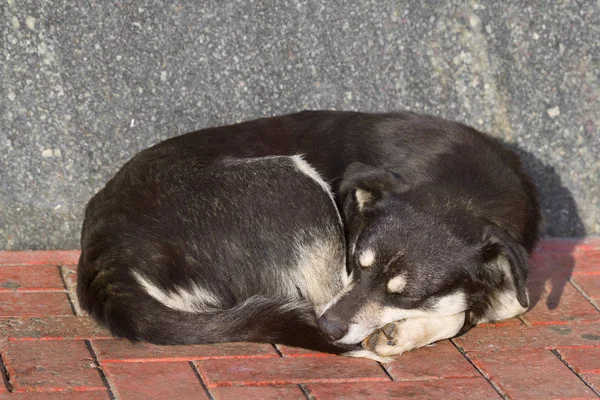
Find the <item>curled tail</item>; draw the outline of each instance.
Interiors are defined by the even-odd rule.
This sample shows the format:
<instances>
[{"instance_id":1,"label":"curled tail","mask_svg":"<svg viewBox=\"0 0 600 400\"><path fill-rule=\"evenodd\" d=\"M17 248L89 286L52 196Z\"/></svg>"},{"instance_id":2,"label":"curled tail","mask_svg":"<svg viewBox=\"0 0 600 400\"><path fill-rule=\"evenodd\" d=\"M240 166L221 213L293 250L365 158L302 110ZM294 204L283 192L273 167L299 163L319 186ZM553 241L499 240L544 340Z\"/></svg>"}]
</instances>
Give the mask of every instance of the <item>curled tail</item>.
<instances>
[{"instance_id":1,"label":"curled tail","mask_svg":"<svg viewBox=\"0 0 600 400\"><path fill-rule=\"evenodd\" d=\"M288 302L261 296L253 296L242 303L230 309L195 314L169 310L155 323L147 324L136 339L162 344L186 344L232 342L256 342L277 343L320 351L338 354L356 350L357 346L333 344L326 338L318 327L313 307L309 302L292 301Z\"/></svg>"},{"instance_id":2,"label":"curled tail","mask_svg":"<svg viewBox=\"0 0 600 400\"><path fill-rule=\"evenodd\" d=\"M277 343L337 354L346 353L358 349L359 345L335 345L324 336L317 324L315 312L312 304L306 301L287 301L270 297L254 296L231 308L214 310L203 312L185 312L169 308L146 293L130 275L122 270L103 271L85 266L81 259L78 271L78 296L81 307L95 319L107 327L114 336L126 338L133 341L143 341L163 345L186 344L204 344L226 342L250 342Z\"/></svg>"}]
</instances>

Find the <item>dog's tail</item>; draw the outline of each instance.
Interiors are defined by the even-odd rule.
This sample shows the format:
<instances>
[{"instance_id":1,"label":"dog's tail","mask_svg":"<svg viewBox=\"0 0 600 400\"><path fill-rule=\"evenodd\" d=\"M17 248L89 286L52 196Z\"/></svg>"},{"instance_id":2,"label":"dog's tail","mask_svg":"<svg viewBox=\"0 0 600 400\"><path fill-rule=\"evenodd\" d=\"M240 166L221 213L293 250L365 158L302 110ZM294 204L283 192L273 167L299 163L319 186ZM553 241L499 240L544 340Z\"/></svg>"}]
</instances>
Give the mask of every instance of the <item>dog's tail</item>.
<instances>
[{"instance_id":1,"label":"dog's tail","mask_svg":"<svg viewBox=\"0 0 600 400\"><path fill-rule=\"evenodd\" d=\"M188 344L230 342L257 342L276 343L310 349L318 351L339 354L357 350L359 346L345 346L332 344L324 335L318 327L313 306L308 302L291 301L287 302L272 298L260 296L254 296L232 308L199 313L186 313L168 309L153 322L142 324L136 331L134 339L152 342L158 344Z\"/></svg>"},{"instance_id":2,"label":"dog's tail","mask_svg":"<svg viewBox=\"0 0 600 400\"><path fill-rule=\"evenodd\" d=\"M359 345L353 346L335 345L326 338L317 325L317 320L313 306L307 301L288 301L262 296L253 296L233 307L225 309L221 308L202 312L185 312L170 308L158 301L147 293L128 275L119 270L101 273L97 268L84 268L81 258L78 273L78 295L80 306L96 320L107 327L114 336L128 339L132 341L143 341L161 345L178 344L203 344L225 342L252 342L277 343L337 354L347 353L358 349ZM119 274L119 279L115 279L114 274Z\"/></svg>"}]
</instances>

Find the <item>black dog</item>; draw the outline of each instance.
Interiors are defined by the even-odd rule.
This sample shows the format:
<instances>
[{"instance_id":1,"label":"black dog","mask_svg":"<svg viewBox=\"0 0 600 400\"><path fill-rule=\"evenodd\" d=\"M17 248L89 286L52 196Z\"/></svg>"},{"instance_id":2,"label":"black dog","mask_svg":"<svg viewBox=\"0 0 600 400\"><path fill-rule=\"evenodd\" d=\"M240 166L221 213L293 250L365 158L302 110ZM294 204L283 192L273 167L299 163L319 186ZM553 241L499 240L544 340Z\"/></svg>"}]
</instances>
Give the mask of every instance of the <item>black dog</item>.
<instances>
[{"instance_id":1,"label":"black dog","mask_svg":"<svg viewBox=\"0 0 600 400\"><path fill-rule=\"evenodd\" d=\"M313 111L208 129L172 138L138 154L88 203L82 237L82 253L78 270L78 290L81 306L118 336L158 343L202 343L228 341L271 341L337 352L353 351L358 343L381 355L395 354L452 336L481 321L508 318L524 312L529 303L526 288L527 256L537 241L540 219L536 190L516 154L492 138L462 124L411 113L377 114ZM345 223L348 262L340 252L344 245L325 181L330 183ZM302 154L306 161L292 155Z\"/></svg>"},{"instance_id":2,"label":"black dog","mask_svg":"<svg viewBox=\"0 0 600 400\"><path fill-rule=\"evenodd\" d=\"M106 325L117 336L163 344L178 344L235 341L274 341L332 352L345 351L357 346L335 346L326 339L317 326L316 316L344 285L346 252L342 221L328 186L301 156L275 156L256 158L220 158L209 162L184 151L177 157L166 157L147 151L135 157L87 206L79 272L78 293L83 308Z\"/></svg>"}]
</instances>

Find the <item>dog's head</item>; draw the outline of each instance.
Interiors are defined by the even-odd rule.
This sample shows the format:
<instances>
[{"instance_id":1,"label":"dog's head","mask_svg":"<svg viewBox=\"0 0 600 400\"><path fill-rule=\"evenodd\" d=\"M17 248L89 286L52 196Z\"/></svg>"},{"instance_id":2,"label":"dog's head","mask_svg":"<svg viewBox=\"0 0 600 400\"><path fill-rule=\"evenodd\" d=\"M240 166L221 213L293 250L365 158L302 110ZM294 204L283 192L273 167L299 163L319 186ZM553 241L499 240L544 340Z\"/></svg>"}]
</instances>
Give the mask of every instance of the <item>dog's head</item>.
<instances>
[{"instance_id":1,"label":"dog's head","mask_svg":"<svg viewBox=\"0 0 600 400\"><path fill-rule=\"evenodd\" d=\"M520 304L526 308L528 300L525 282L527 271L527 252L500 229L486 221L481 221L469 211L469 206L461 196L449 196L445 189L434 185L410 188L401 177L391 172L355 162L347 169L340 187L347 230L349 284L326 307L319 320L320 327L331 339L340 343L358 343L376 329L389 323L411 317L458 314L470 308L472 299L480 292L504 286L515 293Z\"/></svg>"}]
</instances>

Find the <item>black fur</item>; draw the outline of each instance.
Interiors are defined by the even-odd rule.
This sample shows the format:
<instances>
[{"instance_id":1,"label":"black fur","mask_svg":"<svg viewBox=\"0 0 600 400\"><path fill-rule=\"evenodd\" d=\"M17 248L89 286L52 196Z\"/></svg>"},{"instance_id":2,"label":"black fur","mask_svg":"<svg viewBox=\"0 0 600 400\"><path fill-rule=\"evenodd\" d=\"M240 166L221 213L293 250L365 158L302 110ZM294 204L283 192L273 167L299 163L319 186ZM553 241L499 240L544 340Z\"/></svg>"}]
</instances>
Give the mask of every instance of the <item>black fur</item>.
<instances>
[{"instance_id":1,"label":"black fur","mask_svg":"<svg viewBox=\"0 0 600 400\"><path fill-rule=\"evenodd\" d=\"M302 293L302 283L292 274L297 261L293 247L324 241L337 247L321 261L330 272L321 276L331 297L341 286L340 272L344 267L344 237L339 215L331 198L317 183L298 171L288 157L235 160L223 158L209 162L186 152L175 158L144 152L132 161L91 200L86 210L82 241L82 252L78 269L78 296L83 308L108 327L115 336L161 344L182 344L239 341L275 342L333 352L346 351L353 346L335 346L324 339L316 323L314 307ZM147 293L134 276L135 271L166 293L177 293L180 287L192 292L194 284L214 294L219 303L203 312L192 312L170 308ZM315 266L305 265L305 270Z\"/></svg>"},{"instance_id":2,"label":"black fur","mask_svg":"<svg viewBox=\"0 0 600 400\"><path fill-rule=\"evenodd\" d=\"M532 250L538 236L540 216L536 190L516 155L496 140L462 124L407 112L384 114L322 111L307 111L296 114L201 130L167 140L136 155L88 204L82 234L82 254L78 269L78 292L81 306L118 336L164 344L233 341L271 341L336 352L352 348L330 344L316 326L311 304L295 302L299 308L280 307L286 302L271 295L278 292L279 277L262 268L269 259L278 272L291 262L285 249L297 231L313 226L323 238L322 226L332 226L332 210L321 212L328 199L309 179L303 185L296 176L288 181L290 170L274 168L282 174L272 177L269 169L257 174L244 167L226 173L225 182L218 177L232 165L220 165L223 155L236 159L301 154L332 186L346 226L346 241L361 248L372 240L380 256L388 260L405 251L387 273L374 275L362 283L363 293L326 311L339 319L366 300L386 295L381 289L393 274L410 266L416 282L408 295L382 300L391 307L426 308L429 298L460 289L468 294L470 315L483 316L494 293L507 284L501 273L488 267L500 254L508 259L520 303L527 302L522 290L527 274L527 253ZM144 271L167 289L199 281L227 300L219 312L184 313L168 308L146 294L132 275L133 269ZM239 243L250 245L243 253L226 248L232 233L242 235ZM369 192L370 202L361 210L357 209L356 188ZM362 272L349 248L348 267L358 281ZM249 225L262 235L255 241L242 234ZM227 204L221 208L210 204L214 198Z\"/></svg>"},{"instance_id":3,"label":"black fur","mask_svg":"<svg viewBox=\"0 0 600 400\"><path fill-rule=\"evenodd\" d=\"M362 163L349 165L340 186L340 197L343 201L348 243L357 249L348 256L349 269L354 275L355 287L326 311L320 322L325 331L332 330L336 339L346 333L353 316L365 307L364 293L368 293L368 301L379 306L412 310L431 310L435 300L461 290L467 295L467 308L474 321L483 317L491 306L492 300L502 291L514 287L518 301L524 307L529 306L525 284L528 271L528 253L532 251L538 237L541 220L536 189L528 175L524 171L518 156L498 141L467 126L432 117L402 114L384 117L367 135L385 139L380 148L382 162L368 165ZM385 285L390 279L403 273L410 282L400 296L386 293ZM379 259L375 268L361 268L358 261L361 251L373 248ZM500 256L509 261L511 274L507 275L495 265ZM362 190L367 201L359 207L357 193Z\"/></svg>"}]
</instances>

